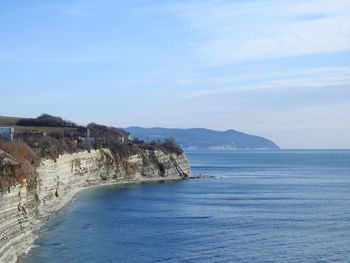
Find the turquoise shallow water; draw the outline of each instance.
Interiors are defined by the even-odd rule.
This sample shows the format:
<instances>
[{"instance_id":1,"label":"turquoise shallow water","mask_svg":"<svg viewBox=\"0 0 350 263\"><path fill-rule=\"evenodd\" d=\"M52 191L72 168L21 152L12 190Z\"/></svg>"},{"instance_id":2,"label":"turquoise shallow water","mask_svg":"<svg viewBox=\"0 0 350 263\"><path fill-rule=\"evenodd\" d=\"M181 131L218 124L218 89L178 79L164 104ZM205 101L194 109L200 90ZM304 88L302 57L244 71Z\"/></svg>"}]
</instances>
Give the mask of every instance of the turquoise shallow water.
<instances>
[{"instance_id":1,"label":"turquoise shallow water","mask_svg":"<svg viewBox=\"0 0 350 263\"><path fill-rule=\"evenodd\" d=\"M350 262L350 151L271 151L247 152L232 151L228 152L187 152L194 173L217 176L213 179L189 180L175 183L136 185L123 187L109 186L87 190L78 195L75 201L45 226L25 262L29 263L94 262L248 262Z\"/></svg>"}]
</instances>

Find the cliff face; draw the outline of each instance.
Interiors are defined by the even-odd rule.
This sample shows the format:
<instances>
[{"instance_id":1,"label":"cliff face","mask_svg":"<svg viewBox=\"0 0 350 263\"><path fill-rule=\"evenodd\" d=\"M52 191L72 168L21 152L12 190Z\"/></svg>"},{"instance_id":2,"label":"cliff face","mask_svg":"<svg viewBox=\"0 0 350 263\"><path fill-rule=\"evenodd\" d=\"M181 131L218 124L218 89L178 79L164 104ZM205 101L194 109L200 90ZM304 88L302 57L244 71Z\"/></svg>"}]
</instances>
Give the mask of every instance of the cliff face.
<instances>
[{"instance_id":1,"label":"cliff face","mask_svg":"<svg viewBox=\"0 0 350 263\"><path fill-rule=\"evenodd\" d=\"M170 156L160 151L145 151L145 156L135 155L131 156L121 164L116 163L109 150L94 150L89 152L83 152L61 155L56 161L52 160L43 160L37 170L36 180L12 187L5 193L0 194L0 262L17 262L20 256L24 254L31 245L35 239L34 231L38 229L42 223L69 202L76 193L85 187L96 184L119 182L139 182L159 180L182 179L176 164L177 163L187 175L191 175L189 164L184 154L178 155L174 154ZM170 157L174 157L175 163Z\"/></svg>"}]
</instances>

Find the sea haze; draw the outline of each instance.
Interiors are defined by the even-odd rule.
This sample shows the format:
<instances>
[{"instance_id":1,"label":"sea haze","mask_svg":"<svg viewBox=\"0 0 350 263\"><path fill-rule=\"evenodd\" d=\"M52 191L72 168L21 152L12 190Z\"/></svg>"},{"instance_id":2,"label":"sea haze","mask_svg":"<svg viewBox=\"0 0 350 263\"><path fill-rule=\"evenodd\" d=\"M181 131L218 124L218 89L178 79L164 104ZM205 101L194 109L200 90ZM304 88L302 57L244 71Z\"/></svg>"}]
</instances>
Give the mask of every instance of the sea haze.
<instances>
[{"instance_id":1,"label":"sea haze","mask_svg":"<svg viewBox=\"0 0 350 263\"><path fill-rule=\"evenodd\" d=\"M350 262L350 151L240 151L202 152L187 152L194 174L212 175L216 178L183 181L176 183L117 186L107 186L87 190L78 195L75 201L45 226L25 262L30 263L50 263L72 262L76 263L135 262Z\"/></svg>"}]
</instances>

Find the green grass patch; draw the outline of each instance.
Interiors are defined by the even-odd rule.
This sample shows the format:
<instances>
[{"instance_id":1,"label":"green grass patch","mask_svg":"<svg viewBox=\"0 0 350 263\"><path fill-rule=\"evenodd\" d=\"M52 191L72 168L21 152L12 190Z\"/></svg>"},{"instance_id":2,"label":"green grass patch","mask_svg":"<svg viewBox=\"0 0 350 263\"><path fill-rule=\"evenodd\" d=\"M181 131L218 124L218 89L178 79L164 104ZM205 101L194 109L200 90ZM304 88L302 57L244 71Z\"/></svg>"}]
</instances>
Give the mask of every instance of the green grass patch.
<instances>
[{"instance_id":1,"label":"green grass patch","mask_svg":"<svg viewBox=\"0 0 350 263\"><path fill-rule=\"evenodd\" d=\"M0 116L0 126L15 126L15 125L21 118L14 117L10 117Z\"/></svg>"},{"instance_id":2,"label":"green grass patch","mask_svg":"<svg viewBox=\"0 0 350 263\"><path fill-rule=\"evenodd\" d=\"M68 132L73 131L76 131L76 128L72 127L53 127L35 126L13 126L15 129L15 134L22 133L26 131L33 131L46 133L55 132L64 132L66 128L67 133Z\"/></svg>"},{"instance_id":3,"label":"green grass patch","mask_svg":"<svg viewBox=\"0 0 350 263\"><path fill-rule=\"evenodd\" d=\"M0 116L0 127L3 126L15 127L15 134L22 133L28 131L33 131L46 133L55 132L64 132L66 128L66 132L76 131L75 127L55 127L35 126L17 126L16 124L18 120L23 119L23 118L14 117L10 117Z\"/></svg>"}]
</instances>

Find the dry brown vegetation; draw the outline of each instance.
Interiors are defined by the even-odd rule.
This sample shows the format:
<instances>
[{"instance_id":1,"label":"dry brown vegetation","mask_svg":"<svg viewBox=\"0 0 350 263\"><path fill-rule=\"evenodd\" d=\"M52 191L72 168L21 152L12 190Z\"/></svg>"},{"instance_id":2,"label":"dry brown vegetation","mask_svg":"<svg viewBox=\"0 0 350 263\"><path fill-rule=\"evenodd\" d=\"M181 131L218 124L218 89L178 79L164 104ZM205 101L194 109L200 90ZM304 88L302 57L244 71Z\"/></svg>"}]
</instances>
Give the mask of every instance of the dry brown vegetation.
<instances>
[{"instance_id":1,"label":"dry brown vegetation","mask_svg":"<svg viewBox=\"0 0 350 263\"><path fill-rule=\"evenodd\" d=\"M16 183L22 183L24 179L30 179L35 173L35 167L38 163L38 159L36 155L30 147L26 143L17 141L13 141L9 142L0 140L0 149L1 149L12 156L18 161L20 165L14 167L11 174L5 174L0 167L0 189L4 189Z\"/></svg>"}]
</instances>

